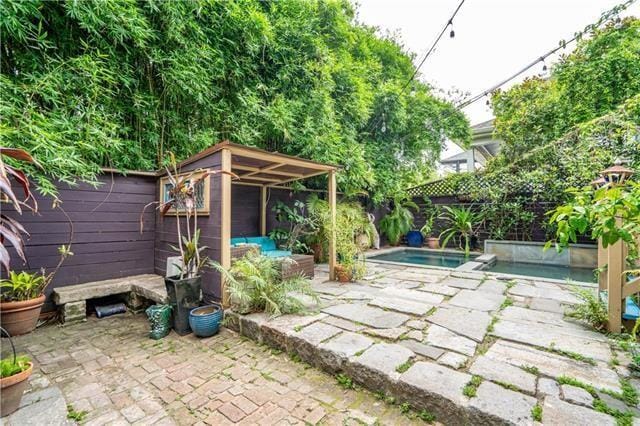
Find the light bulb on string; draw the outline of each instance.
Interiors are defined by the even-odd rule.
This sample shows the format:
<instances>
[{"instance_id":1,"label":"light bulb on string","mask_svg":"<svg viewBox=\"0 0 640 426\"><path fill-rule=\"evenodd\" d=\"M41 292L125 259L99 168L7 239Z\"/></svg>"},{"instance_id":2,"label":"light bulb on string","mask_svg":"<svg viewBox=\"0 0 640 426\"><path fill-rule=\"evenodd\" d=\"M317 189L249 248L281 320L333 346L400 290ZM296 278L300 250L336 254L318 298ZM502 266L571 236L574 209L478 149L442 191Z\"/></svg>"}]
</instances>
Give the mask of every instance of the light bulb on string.
<instances>
[{"instance_id":1,"label":"light bulb on string","mask_svg":"<svg viewBox=\"0 0 640 426\"><path fill-rule=\"evenodd\" d=\"M453 22L451 21L449 21L449 25L452 27L450 33L449 32L450 38L454 38L455 36L455 32L453 28Z\"/></svg>"},{"instance_id":2,"label":"light bulb on string","mask_svg":"<svg viewBox=\"0 0 640 426\"><path fill-rule=\"evenodd\" d=\"M546 72L548 68L544 59L545 58L541 58L541 60L543 64L542 71L545 72Z\"/></svg>"}]
</instances>

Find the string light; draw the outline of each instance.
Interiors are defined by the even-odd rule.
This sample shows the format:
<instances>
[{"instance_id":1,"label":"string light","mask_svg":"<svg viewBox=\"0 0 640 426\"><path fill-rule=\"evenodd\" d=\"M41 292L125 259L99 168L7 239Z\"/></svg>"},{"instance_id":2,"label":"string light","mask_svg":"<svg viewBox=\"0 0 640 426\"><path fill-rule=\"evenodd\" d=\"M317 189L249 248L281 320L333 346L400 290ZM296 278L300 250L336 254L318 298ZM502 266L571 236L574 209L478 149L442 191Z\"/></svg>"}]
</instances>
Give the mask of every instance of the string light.
<instances>
[{"instance_id":1,"label":"string light","mask_svg":"<svg viewBox=\"0 0 640 426\"><path fill-rule=\"evenodd\" d=\"M453 21L451 20L450 19L449 24L452 27L450 32L449 34L450 38L454 38L455 36L455 32L453 28Z\"/></svg>"},{"instance_id":2,"label":"string light","mask_svg":"<svg viewBox=\"0 0 640 426\"><path fill-rule=\"evenodd\" d=\"M565 49L566 45L581 39L584 34L597 28L607 21L615 20L614 15L618 16L620 12L626 9L638 0L627 0L627 1L613 8L602 14L600 18L596 23L588 25L583 31L577 32L569 41L561 40L558 47L551 50L538 58L520 70L504 80L488 89L458 104L455 108L461 109L476 102L484 97L486 93L490 93L501 87L512 80L516 78L531 68L547 58L561 49ZM546 64L543 64L543 72L547 69Z\"/></svg>"},{"instance_id":3,"label":"string light","mask_svg":"<svg viewBox=\"0 0 640 426\"><path fill-rule=\"evenodd\" d=\"M546 70L548 69L544 58L541 58L541 60L543 64L542 71L544 72L548 71Z\"/></svg>"}]
</instances>

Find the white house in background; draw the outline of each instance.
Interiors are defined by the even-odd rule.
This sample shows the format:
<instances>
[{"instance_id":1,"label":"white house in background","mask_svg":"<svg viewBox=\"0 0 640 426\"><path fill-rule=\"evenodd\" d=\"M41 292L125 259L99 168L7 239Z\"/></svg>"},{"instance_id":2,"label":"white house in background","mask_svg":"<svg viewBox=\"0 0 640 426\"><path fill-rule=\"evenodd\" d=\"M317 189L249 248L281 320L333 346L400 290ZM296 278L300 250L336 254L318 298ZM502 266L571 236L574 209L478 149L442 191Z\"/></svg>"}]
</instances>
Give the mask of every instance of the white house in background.
<instances>
[{"instance_id":1,"label":"white house in background","mask_svg":"<svg viewBox=\"0 0 640 426\"><path fill-rule=\"evenodd\" d=\"M497 155L501 147L502 141L493 137L494 124L492 119L472 126L472 140L469 148L462 152L440 160L441 165L448 170L452 170L457 173L466 171L471 172L483 168L489 159Z\"/></svg>"}]
</instances>

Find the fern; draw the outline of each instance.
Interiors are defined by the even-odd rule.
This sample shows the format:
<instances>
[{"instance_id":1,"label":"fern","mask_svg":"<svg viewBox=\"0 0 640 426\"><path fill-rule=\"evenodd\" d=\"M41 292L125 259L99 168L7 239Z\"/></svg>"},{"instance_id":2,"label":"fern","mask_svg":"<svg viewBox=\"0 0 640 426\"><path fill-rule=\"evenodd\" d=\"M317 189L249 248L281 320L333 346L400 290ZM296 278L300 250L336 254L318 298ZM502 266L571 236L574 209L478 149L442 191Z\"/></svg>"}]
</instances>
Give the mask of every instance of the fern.
<instances>
[{"instance_id":1,"label":"fern","mask_svg":"<svg viewBox=\"0 0 640 426\"><path fill-rule=\"evenodd\" d=\"M242 258L235 260L232 266L228 269L223 268L220 264L213 262L212 267L221 273L227 281L227 289L229 293L231 305L234 311L242 314L252 312L265 312L273 317L285 314L298 313L304 310L304 305L296 295L305 295L311 297L315 304L319 301L318 297L311 287L310 281L303 276L299 276L284 280L281 277L282 262L294 262L291 258L276 259L263 256L256 252L252 251Z\"/></svg>"}]
</instances>

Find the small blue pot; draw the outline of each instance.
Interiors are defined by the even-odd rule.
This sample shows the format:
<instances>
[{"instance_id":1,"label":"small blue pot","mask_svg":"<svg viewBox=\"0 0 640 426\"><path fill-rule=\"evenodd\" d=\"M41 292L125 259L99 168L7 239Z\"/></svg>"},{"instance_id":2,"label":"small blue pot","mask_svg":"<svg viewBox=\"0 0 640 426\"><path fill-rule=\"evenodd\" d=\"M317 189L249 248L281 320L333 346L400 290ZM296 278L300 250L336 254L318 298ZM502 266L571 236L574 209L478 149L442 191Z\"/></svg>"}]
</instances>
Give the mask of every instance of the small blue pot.
<instances>
[{"instance_id":1,"label":"small blue pot","mask_svg":"<svg viewBox=\"0 0 640 426\"><path fill-rule=\"evenodd\" d=\"M223 318L223 309L218 305L205 305L207 306L198 307L191 310L189 314L189 325L195 335L199 337L209 337L218 333L221 322Z\"/></svg>"},{"instance_id":2,"label":"small blue pot","mask_svg":"<svg viewBox=\"0 0 640 426\"><path fill-rule=\"evenodd\" d=\"M424 240L422 233L419 231L409 231L406 235L407 242L408 246L413 247L422 247Z\"/></svg>"}]
</instances>

